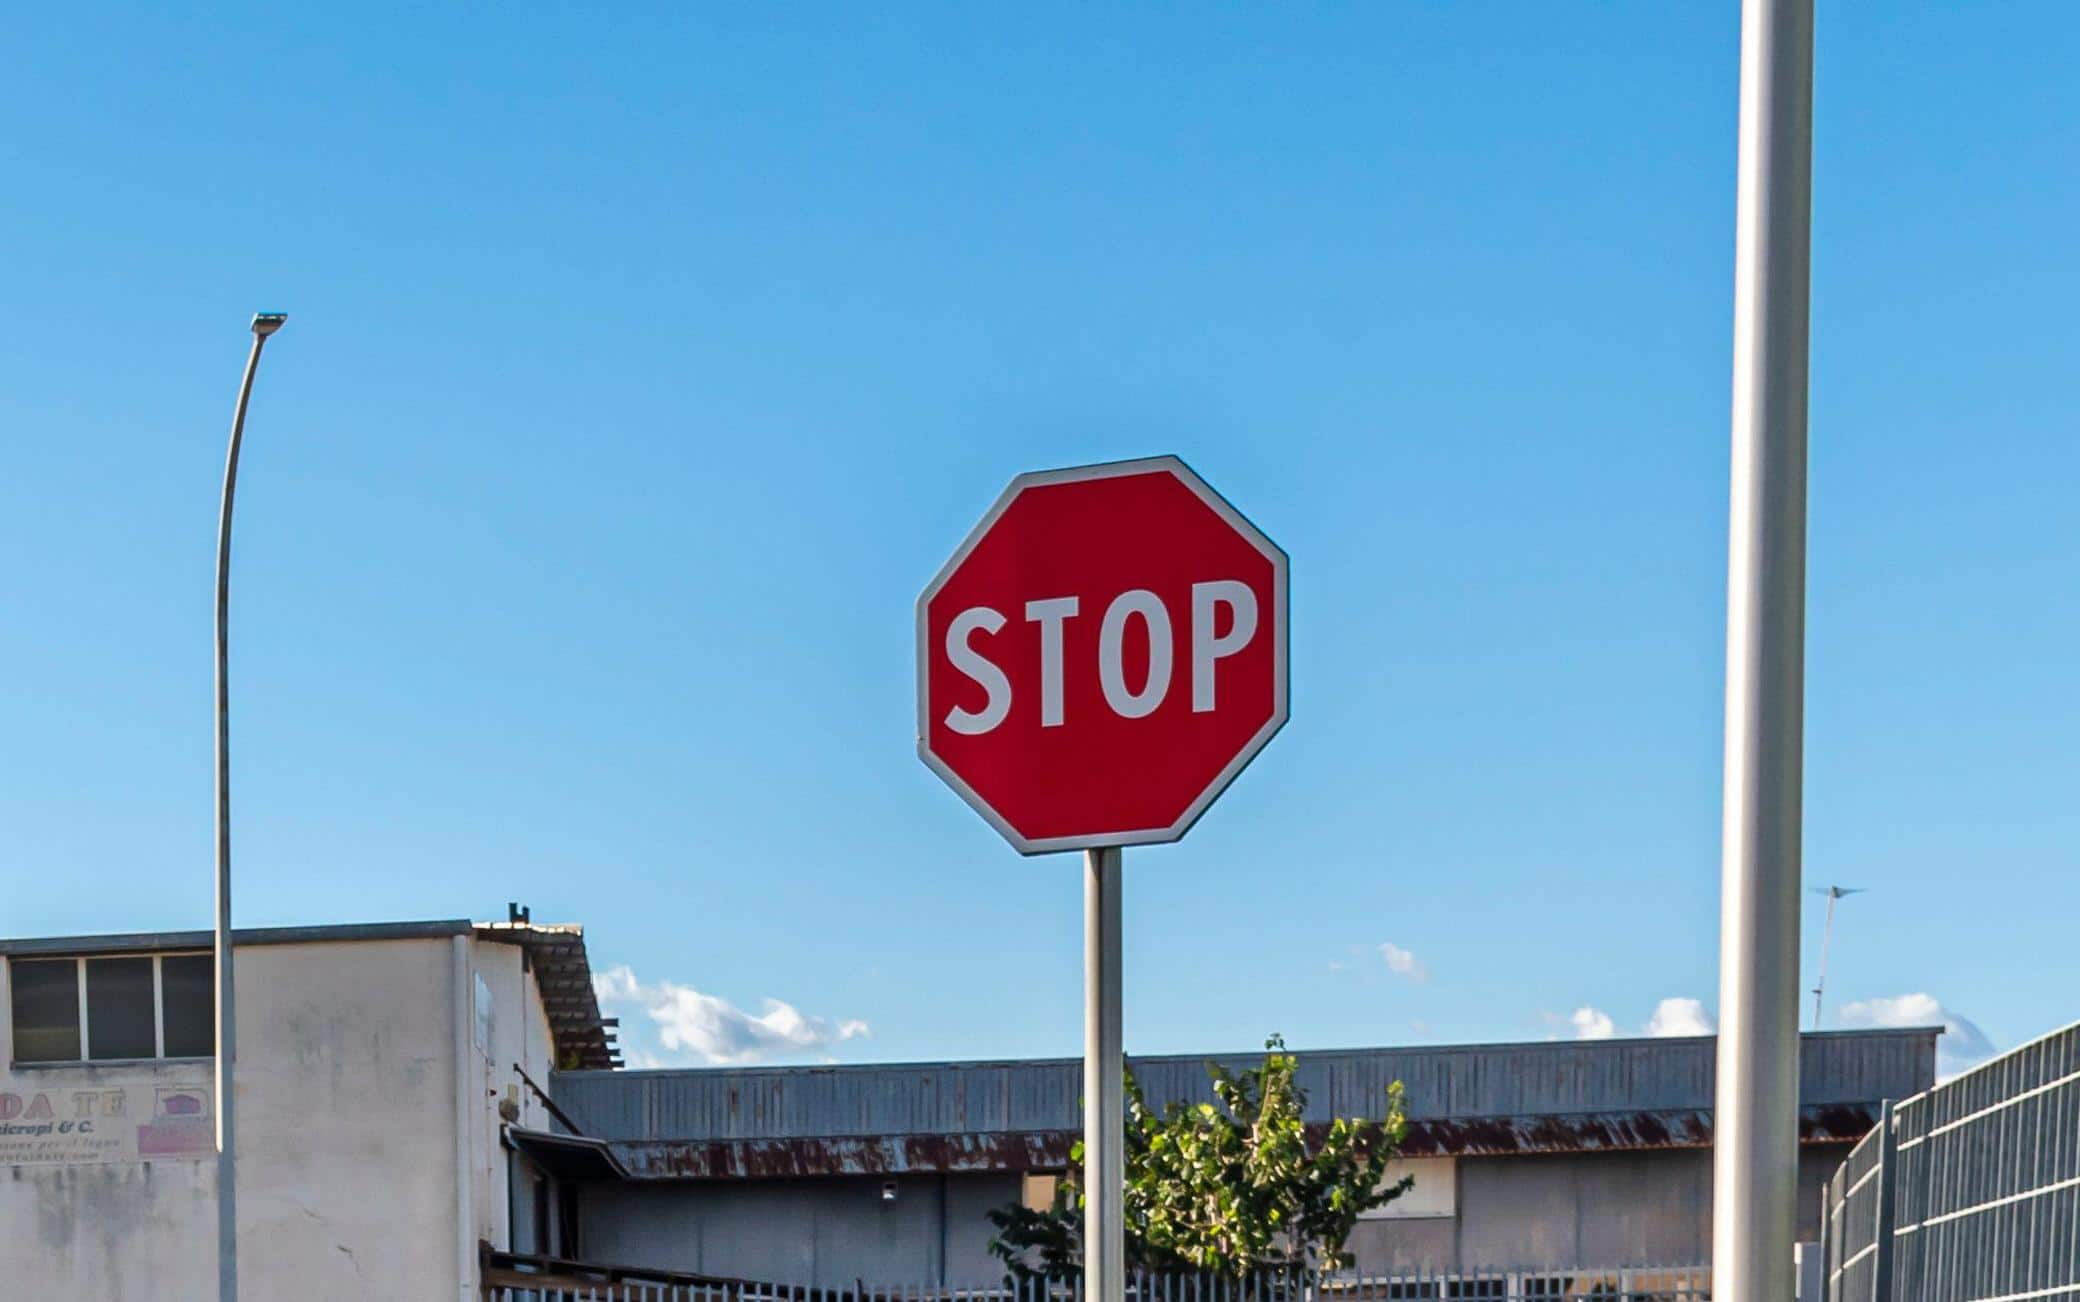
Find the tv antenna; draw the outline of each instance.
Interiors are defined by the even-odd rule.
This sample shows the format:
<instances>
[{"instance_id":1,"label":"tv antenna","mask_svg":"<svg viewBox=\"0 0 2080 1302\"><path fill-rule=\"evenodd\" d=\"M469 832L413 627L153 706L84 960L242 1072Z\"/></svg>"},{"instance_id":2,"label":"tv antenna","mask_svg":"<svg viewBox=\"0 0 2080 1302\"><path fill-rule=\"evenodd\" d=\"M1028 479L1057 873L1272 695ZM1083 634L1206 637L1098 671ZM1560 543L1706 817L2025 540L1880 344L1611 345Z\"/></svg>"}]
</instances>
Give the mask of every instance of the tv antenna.
<instances>
[{"instance_id":1,"label":"tv antenna","mask_svg":"<svg viewBox=\"0 0 2080 1302\"><path fill-rule=\"evenodd\" d=\"M1853 888L1831 885L1810 888L1813 893L1826 896L1828 901L1821 954L1816 985L1812 991L1815 999L1813 1029L1820 1030L1822 1006L1831 938L1837 901L1847 896L1865 892L1866 888Z\"/></svg>"}]
</instances>

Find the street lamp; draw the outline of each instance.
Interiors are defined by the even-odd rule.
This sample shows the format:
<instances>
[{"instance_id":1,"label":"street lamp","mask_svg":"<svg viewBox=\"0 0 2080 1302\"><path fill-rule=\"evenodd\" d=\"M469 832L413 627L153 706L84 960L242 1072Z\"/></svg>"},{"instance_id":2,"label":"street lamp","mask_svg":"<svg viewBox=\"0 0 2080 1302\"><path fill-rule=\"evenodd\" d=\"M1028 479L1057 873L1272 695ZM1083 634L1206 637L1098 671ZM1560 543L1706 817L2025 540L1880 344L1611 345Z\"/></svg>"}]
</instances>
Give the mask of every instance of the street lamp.
<instances>
[{"instance_id":1,"label":"street lamp","mask_svg":"<svg viewBox=\"0 0 2080 1302\"><path fill-rule=\"evenodd\" d=\"M237 1276L233 1072L235 1056L235 1017L231 922L228 691L227 653L230 537L240 449L251 390L264 344L286 321L286 313L258 313L251 320L252 343L239 389L229 441L221 498L216 577L215 636L215 687L216 855L214 961L216 984L214 1085L216 1113L219 1302L236 1302Z\"/></svg>"}]
</instances>

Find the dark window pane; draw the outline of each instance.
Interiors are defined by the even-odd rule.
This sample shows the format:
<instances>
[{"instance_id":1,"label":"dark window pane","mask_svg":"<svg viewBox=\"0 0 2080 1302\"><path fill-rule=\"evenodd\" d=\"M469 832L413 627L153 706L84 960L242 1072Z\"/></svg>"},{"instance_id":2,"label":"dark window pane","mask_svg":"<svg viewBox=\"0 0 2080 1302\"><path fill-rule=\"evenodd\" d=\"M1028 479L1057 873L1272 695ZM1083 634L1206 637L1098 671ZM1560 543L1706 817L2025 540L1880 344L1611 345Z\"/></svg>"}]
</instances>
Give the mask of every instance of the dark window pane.
<instances>
[{"instance_id":1,"label":"dark window pane","mask_svg":"<svg viewBox=\"0 0 2080 1302\"><path fill-rule=\"evenodd\" d=\"M534 1252L541 1255L555 1255L555 1249L550 1233L550 1195L547 1178L535 1173L531 1179L533 1198Z\"/></svg>"},{"instance_id":2,"label":"dark window pane","mask_svg":"<svg viewBox=\"0 0 2080 1302\"><path fill-rule=\"evenodd\" d=\"M170 955L162 959L161 983L164 1026L164 1052L167 1057L207 1057L214 1053L214 965L211 955Z\"/></svg>"},{"instance_id":3,"label":"dark window pane","mask_svg":"<svg viewBox=\"0 0 2080 1302\"><path fill-rule=\"evenodd\" d=\"M148 958L88 959L87 964L87 1023L88 1057L93 1060L151 1058L156 1056L152 960Z\"/></svg>"},{"instance_id":4,"label":"dark window pane","mask_svg":"<svg viewBox=\"0 0 2080 1302\"><path fill-rule=\"evenodd\" d=\"M19 1062L78 1061L81 1057L78 1017L77 962L73 959L14 961L9 964L11 992L14 1061Z\"/></svg>"}]
</instances>

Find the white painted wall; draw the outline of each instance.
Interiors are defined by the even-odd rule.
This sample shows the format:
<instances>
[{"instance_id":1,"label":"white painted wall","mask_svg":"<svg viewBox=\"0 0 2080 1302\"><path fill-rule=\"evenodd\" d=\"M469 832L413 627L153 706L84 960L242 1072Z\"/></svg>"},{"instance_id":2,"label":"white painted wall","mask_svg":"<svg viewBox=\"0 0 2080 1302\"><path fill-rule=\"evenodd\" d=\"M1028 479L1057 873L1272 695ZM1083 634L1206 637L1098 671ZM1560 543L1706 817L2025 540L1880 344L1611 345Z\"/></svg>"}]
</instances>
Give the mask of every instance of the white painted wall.
<instances>
[{"instance_id":1,"label":"white painted wall","mask_svg":"<svg viewBox=\"0 0 2080 1302\"><path fill-rule=\"evenodd\" d=\"M239 952L239 1200L241 1295L345 1302L374 1297L456 1297L452 965L448 940L413 940L258 947Z\"/></svg>"},{"instance_id":2,"label":"white painted wall","mask_svg":"<svg viewBox=\"0 0 2080 1302\"><path fill-rule=\"evenodd\" d=\"M554 1060L554 1044L538 986L523 968L523 951L519 946L478 940L472 944L472 968L491 994L491 1042L480 1052L472 1036L469 1069L475 1082L476 1122L471 1128L472 1166L477 1175L472 1195L474 1227L470 1241L484 1240L500 1245L510 1244L509 1164L502 1146L498 1103L509 1096L520 1103L519 1127L545 1131L554 1128L547 1110L512 1068L518 1063L533 1081L546 1088Z\"/></svg>"},{"instance_id":3,"label":"white painted wall","mask_svg":"<svg viewBox=\"0 0 2080 1302\"><path fill-rule=\"evenodd\" d=\"M469 994L462 1061L457 1061L454 942L432 939L253 946L238 950L241 1293L318 1302L469 1297L477 1239L507 1242L506 1162L497 1109L518 1063L545 1082L553 1051L539 998L515 945L470 940L464 946ZM118 1118L99 1117L94 1143L120 1132L128 1144L116 1160L54 1161L14 1148L15 1165L0 1165L0 1261L6 1264L7 1294L127 1302L215 1295L214 1156L210 1152L139 1158L134 1131L165 1091L209 1094L211 1071L207 1060L138 1065L14 1067L4 972L0 970L0 1110L42 1107L67 1120L121 1092ZM458 1222L457 1151L467 1152L470 1221L464 1238ZM522 1087L522 1124L547 1129L543 1107ZM458 1070L463 1074L466 1147L457 1145ZM488 1007L489 1035L479 1048L476 1009Z\"/></svg>"}]
</instances>

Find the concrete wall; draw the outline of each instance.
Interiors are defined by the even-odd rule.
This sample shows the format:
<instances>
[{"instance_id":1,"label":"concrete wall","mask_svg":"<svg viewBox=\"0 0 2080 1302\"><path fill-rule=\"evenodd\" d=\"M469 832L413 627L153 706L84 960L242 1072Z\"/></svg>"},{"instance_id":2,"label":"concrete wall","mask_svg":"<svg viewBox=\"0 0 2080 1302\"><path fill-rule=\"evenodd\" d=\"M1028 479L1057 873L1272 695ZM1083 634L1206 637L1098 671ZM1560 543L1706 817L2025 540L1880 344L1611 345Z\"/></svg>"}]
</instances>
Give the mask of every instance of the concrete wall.
<instances>
[{"instance_id":1,"label":"concrete wall","mask_svg":"<svg viewBox=\"0 0 2080 1302\"><path fill-rule=\"evenodd\" d=\"M7 1296L120 1300L212 1296L214 1289L214 1173L210 1163L165 1159L121 1164L7 1166L0 1175L0 1260L8 1277ZM0 1093L69 1092L76 1087L103 1089L115 1083L107 1073L91 1070L0 1078Z\"/></svg>"},{"instance_id":2,"label":"concrete wall","mask_svg":"<svg viewBox=\"0 0 2080 1302\"><path fill-rule=\"evenodd\" d=\"M985 1214L1019 1197L1017 1175L896 1176L897 1199L884 1204L879 1177L588 1184L581 1193L584 1252L593 1260L808 1285L928 1283L959 1287L993 1284L1003 1272L985 1248L992 1231ZM1711 1249L1711 1153L1706 1149L1460 1159L1457 1211L1451 1218L1361 1221L1350 1243L1362 1271L1705 1264ZM1841 1158L1840 1149L1814 1147L1802 1152L1799 1209L1800 1238L1816 1236L1820 1184Z\"/></svg>"},{"instance_id":3,"label":"concrete wall","mask_svg":"<svg viewBox=\"0 0 2080 1302\"><path fill-rule=\"evenodd\" d=\"M480 1047L474 1027L466 1059L472 1112L470 1166L475 1175L471 1193L472 1239L516 1247L510 1215L513 1203L508 1185L511 1165L501 1143L501 1123L496 1110L501 1099L512 1098L521 1106L520 1127L544 1131L553 1129L550 1114L512 1068L518 1063L533 1081L546 1084L554 1062L553 1038L537 986L525 969L522 948L511 943L471 942L473 1018L479 978L489 999L489 1041Z\"/></svg>"},{"instance_id":4,"label":"concrete wall","mask_svg":"<svg viewBox=\"0 0 2080 1302\"><path fill-rule=\"evenodd\" d=\"M595 1184L581 1190L581 1230L586 1257L597 1261L808 1285L846 1285L862 1279L870 1283L974 1285L995 1282L1004 1272L986 1250L991 1230L984 1213L1018 1199L1021 1179L1014 1174L892 1176L897 1198L884 1202L881 1177Z\"/></svg>"},{"instance_id":5,"label":"concrete wall","mask_svg":"<svg viewBox=\"0 0 2080 1302\"><path fill-rule=\"evenodd\" d=\"M360 1302L367 1298L457 1299L474 1295L474 1241L506 1242L506 1164L496 1110L517 1061L545 1080L552 1055L545 1017L516 946L464 940L466 1051L457 1060L456 941L435 939L255 946L239 949L239 1210L241 1292L306 1302ZM15 1140L0 1174L0 1260L6 1261L7 1294L125 1302L215 1295L215 1165L208 1119L180 1118L153 1125L168 1096L210 1098L209 1061L14 1067L4 973L0 978L0 1111L49 1110L55 1125L97 1110L91 1141L72 1133L46 1141ZM457 1173L458 1069L468 1108L468 1234L463 1236ZM522 1089L523 1124L547 1129L546 1112Z\"/></svg>"},{"instance_id":6,"label":"concrete wall","mask_svg":"<svg viewBox=\"0 0 2080 1302\"><path fill-rule=\"evenodd\" d=\"M265 947L242 952L239 996L240 1256L242 1294L250 1280L256 1296L276 1296L292 1280L299 1296L313 1299L457 1295L456 1251L453 962L450 943L434 940Z\"/></svg>"},{"instance_id":7,"label":"concrete wall","mask_svg":"<svg viewBox=\"0 0 2080 1302\"><path fill-rule=\"evenodd\" d=\"M1709 1262L1711 1249L1712 1152L1687 1149L1460 1159L1458 1166L1458 1215L1448 1220L1370 1221L1361 1223L1351 1242L1363 1269L1695 1265ZM1841 1146L1812 1146L1801 1151L1798 1238L1817 1237L1820 1184L1841 1160Z\"/></svg>"}]
</instances>

